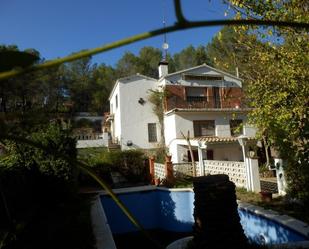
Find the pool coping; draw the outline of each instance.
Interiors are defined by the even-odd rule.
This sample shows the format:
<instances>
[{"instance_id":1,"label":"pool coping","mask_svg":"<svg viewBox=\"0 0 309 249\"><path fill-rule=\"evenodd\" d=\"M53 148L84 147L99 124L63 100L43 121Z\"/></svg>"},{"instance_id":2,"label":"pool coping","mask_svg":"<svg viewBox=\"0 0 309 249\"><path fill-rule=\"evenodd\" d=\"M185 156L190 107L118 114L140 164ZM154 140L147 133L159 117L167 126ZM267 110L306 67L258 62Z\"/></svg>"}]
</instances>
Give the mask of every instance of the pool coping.
<instances>
[{"instance_id":1,"label":"pool coping","mask_svg":"<svg viewBox=\"0 0 309 249\"><path fill-rule=\"evenodd\" d=\"M108 223L105 213L100 200L100 195L109 195L103 190L98 191L94 191L93 193L97 193L97 197L94 202L92 209L92 217L95 237L97 238L97 249L117 249L114 242L111 230ZM300 234L309 238L309 225L301 221L284 214L282 215L275 211L265 209L262 207L247 203L237 200L239 208L249 211L261 216L269 219L285 226L292 230L296 231ZM179 192L184 191L193 192L193 188L171 188L159 187L152 185L145 185L147 186L130 187L128 188L112 189L115 194L139 192L157 190L173 192ZM293 248L297 246L302 247L309 247L309 240L304 241L279 244L278 245L284 245L288 248ZM100 220L102 224L98 224ZM104 239L99 237L104 236Z\"/></svg>"},{"instance_id":2,"label":"pool coping","mask_svg":"<svg viewBox=\"0 0 309 249\"><path fill-rule=\"evenodd\" d=\"M285 226L291 229L308 238L309 238L309 225L306 223L287 215L283 214L281 214L276 211L265 209L263 207L257 206L252 204L239 201L237 201L238 203L239 208L246 210L247 210L256 214L267 218Z\"/></svg>"},{"instance_id":3,"label":"pool coping","mask_svg":"<svg viewBox=\"0 0 309 249\"><path fill-rule=\"evenodd\" d=\"M106 217L105 212L101 203L100 197L99 193L94 200L93 200L91 208L91 219L93 231L96 241L96 248L99 249L117 249L111 230Z\"/></svg>"}]
</instances>

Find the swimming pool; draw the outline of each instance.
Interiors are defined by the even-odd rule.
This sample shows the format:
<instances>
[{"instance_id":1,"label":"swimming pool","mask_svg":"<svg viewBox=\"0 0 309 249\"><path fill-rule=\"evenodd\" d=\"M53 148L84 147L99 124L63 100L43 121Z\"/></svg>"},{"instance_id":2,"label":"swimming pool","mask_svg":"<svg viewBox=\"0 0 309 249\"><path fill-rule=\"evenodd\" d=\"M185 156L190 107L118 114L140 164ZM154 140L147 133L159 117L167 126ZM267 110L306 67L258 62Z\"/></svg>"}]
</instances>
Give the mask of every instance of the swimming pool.
<instances>
[{"instance_id":1,"label":"swimming pool","mask_svg":"<svg viewBox=\"0 0 309 249\"><path fill-rule=\"evenodd\" d=\"M118 194L119 197L139 221L146 229L159 229L176 232L188 232L192 231L192 226L194 222L193 214L194 204L194 192L191 190L177 190L171 191L167 189L157 189L155 190L142 191ZM245 209L239 208L239 213L242 225L246 235L250 240L260 244L279 244L283 243L308 240L309 238L277 222L256 214ZM109 196L105 195L101 195L101 202L110 227L113 234L122 234L136 231L136 229L129 221L119 208Z\"/></svg>"}]
</instances>

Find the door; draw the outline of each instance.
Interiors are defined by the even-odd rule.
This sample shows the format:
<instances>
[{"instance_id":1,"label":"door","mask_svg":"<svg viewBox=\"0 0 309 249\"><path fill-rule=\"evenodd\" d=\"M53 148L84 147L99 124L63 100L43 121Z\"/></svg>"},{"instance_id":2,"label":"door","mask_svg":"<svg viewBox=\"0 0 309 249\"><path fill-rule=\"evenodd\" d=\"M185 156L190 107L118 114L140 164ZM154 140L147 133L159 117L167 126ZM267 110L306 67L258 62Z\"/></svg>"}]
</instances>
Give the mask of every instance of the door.
<instances>
[{"instance_id":1,"label":"door","mask_svg":"<svg viewBox=\"0 0 309 249\"><path fill-rule=\"evenodd\" d=\"M219 87L215 87L213 88L214 100L214 107L217 108L221 108L221 104L219 91Z\"/></svg>"},{"instance_id":2,"label":"door","mask_svg":"<svg viewBox=\"0 0 309 249\"><path fill-rule=\"evenodd\" d=\"M214 160L214 155L213 150L207 150L207 160Z\"/></svg>"}]
</instances>

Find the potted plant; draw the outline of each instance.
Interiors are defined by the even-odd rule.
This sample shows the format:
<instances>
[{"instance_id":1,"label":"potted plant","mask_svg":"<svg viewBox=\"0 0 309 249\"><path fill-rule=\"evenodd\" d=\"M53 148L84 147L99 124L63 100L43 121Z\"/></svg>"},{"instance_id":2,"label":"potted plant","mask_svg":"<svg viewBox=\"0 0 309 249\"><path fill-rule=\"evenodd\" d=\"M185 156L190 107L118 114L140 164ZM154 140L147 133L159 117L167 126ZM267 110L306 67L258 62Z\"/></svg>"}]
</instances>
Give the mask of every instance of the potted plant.
<instances>
[{"instance_id":1,"label":"potted plant","mask_svg":"<svg viewBox=\"0 0 309 249\"><path fill-rule=\"evenodd\" d=\"M155 178L154 182L155 180L155 185L158 186L159 186L161 182L160 178Z\"/></svg>"},{"instance_id":2,"label":"potted plant","mask_svg":"<svg viewBox=\"0 0 309 249\"><path fill-rule=\"evenodd\" d=\"M272 198L272 193L268 191L262 191L260 192L261 200L264 202L271 202Z\"/></svg>"}]
</instances>

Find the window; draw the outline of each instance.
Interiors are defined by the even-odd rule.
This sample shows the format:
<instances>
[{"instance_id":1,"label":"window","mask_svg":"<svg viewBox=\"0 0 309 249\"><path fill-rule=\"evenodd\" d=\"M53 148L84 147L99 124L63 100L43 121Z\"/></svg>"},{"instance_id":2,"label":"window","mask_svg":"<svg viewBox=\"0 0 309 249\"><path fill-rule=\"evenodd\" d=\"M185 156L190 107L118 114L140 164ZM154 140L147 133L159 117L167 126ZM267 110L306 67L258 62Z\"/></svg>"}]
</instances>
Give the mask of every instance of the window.
<instances>
[{"instance_id":1,"label":"window","mask_svg":"<svg viewBox=\"0 0 309 249\"><path fill-rule=\"evenodd\" d=\"M185 74L181 77L185 80L198 80L202 81L209 80L223 80L223 77L218 75L219 76L213 75L197 75L189 74Z\"/></svg>"},{"instance_id":2,"label":"window","mask_svg":"<svg viewBox=\"0 0 309 249\"><path fill-rule=\"evenodd\" d=\"M115 96L115 100L116 110L118 107L118 95Z\"/></svg>"},{"instance_id":3,"label":"window","mask_svg":"<svg viewBox=\"0 0 309 249\"><path fill-rule=\"evenodd\" d=\"M194 131L194 135L195 137L206 136L215 136L215 121L213 120L204 120L202 121L193 121Z\"/></svg>"},{"instance_id":4,"label":"window","mask_svg":"<svg viewBox=\"0 0 309 249\"><path fill-rule=\"evenodd\" d=\"M157 142L157 134L156 123L148 123L148 141L151 142Z\"/></svg>"},{"instance_id":5,"label":"window","mask_svg":"<svg viewBox=\"0 0 309 249\"><path fill-rule=\"evenodd\" d=\"M234 120L230 120L230 124L231 136L238 136L243 134L243 124L242 126L243 121L241 120L236 119Z\"/></svg>"},{"instance_id":6,"label":"window","mask_svg":"<svg viewBox=\"0 0 309 249\"><path fill-rule=\"evenodd\" d=\"M207 101L207 97L205 95L206 89L201 87L190 87L186 88L186 97L188 102L200 102Z\"/></svg>"}]
</instances>

